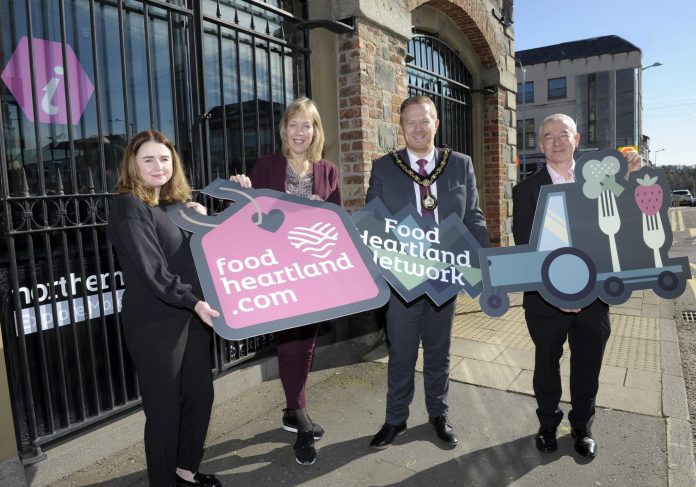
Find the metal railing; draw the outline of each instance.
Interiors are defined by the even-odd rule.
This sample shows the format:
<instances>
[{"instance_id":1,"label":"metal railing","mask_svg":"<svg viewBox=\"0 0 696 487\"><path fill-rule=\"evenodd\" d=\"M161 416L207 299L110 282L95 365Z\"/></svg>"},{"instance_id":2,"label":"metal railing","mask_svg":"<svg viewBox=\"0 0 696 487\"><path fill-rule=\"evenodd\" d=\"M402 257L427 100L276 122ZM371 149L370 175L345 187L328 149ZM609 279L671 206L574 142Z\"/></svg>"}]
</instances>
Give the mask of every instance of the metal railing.
<instances>
[{"instance_id":1,"label":"metal railing","mask_svg":"<svg viewBox=\"0 0 696 487\"><path fill-rule=\"evenodd\" d=\"M127 140L136 132L151 127L162 131L175 141L195 187L201 188L216 176L225 177L237 171L246 171L257 155L278 149L276 122L288 100L308 91L306 34L293 31L292 26L306 17L305 1L205 0L119 0L59 1L39 4L28 0L24 2L0 2L0 16L11 29L0 32L0 64L22 66L25 85L31 86L30 100L13 90L9 83L0 83L0 204L3 208L0 241L0 316L19 452L27 464L42 459L42 446L135 407L140 404L138 383L123 341L118 308L125 285L104 228L108 220L108 202ZM215 374L226 370L272 346L272 335L240 341L214 340ZM68 122L40 119L63 108ZM14 59L25 39L26 53ZM43 70L52 61L55 75ZM231 70L237 74L233 84L227 77ZM204 200L213 211L218 203Z\"/></svg>"},{"instance_id":2,"label":"metal railing","mask_svg":"<svg viewBox=\"0 0 696 487\"><path fill-rule=\"evenodd\" d=\"M439 39L428 34L416 33L408 43L408 71L409 95L425 95L430 97L437 107L440 120L440 127L437 133L435 142L437 146L447 145L453 149L471 155L472 145L471 77L464 64L450 47Z\"/></svg>"}]
</instances>

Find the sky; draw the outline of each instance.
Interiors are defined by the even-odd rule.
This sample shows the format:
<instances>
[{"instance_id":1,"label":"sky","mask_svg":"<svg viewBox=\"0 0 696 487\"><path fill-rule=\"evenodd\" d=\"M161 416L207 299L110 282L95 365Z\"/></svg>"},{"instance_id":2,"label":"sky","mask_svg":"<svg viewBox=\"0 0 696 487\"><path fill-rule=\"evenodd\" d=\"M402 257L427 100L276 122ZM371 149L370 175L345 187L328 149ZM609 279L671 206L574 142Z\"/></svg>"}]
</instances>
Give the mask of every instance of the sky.
<instances>
[{"instance_id":1,"label":"sky","mask_svg":"<svg viewBox=\"0 0 696 487\"><path fill-rule=\"evenodd\" d=\"M568 2L553 0L518 0L514 4L515 49L519 51L566 42L608 35L618 35L641 49L643 68L659 61L663 65L643 70L643 134L650 137L650 158L655 163L656 151L664 149L657 154L657 165L678 164L696 165L696 0L591 0Z\"/></svg>"}]
</instances>

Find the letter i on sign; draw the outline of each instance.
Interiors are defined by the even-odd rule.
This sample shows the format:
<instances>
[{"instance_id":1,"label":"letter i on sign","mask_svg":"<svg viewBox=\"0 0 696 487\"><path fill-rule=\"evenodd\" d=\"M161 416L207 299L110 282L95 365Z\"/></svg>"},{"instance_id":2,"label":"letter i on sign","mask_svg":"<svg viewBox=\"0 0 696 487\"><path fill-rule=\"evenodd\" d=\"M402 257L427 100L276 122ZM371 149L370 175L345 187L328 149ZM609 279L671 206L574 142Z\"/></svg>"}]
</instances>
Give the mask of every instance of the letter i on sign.
<instances>
[{"instance_id":1,"label":"letter i on sign","mask_svg":"<svg viewBox=\"0 0 696 487\"><path fill-rule=\"evenodd\" d=\"M59 84L61 78L54 76L42 90L45 92L42 98L41 107L44 112L50 115L54 115L59 111L59 106L52 104L52 101ZM55 66L52 71L57 75L61 77L64 75L64 70L62 66Z\"/></svg>"}]
</instances>

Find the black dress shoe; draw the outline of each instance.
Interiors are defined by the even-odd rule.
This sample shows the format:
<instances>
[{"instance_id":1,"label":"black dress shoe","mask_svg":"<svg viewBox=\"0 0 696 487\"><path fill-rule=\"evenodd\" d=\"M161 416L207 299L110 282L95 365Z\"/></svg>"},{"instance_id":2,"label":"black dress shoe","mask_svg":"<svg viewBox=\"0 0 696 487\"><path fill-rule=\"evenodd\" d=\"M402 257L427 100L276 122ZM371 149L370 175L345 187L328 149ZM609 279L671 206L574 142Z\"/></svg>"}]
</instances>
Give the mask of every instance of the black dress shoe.
<instances>
[{"instance_id":1,"label":"black dress shoe","mask_svg":"<svg viewBox=\"0 0 696 487\"><path fill-rule=\"evenodd\" d=\"M557 450L557 445L556 434L557 428L550 428L542 426L535 437L536 448L540 451L552 452Z\"/></svg>"},{"instance_id":2,"label":"black dress shoe","mask_svg":"<svg viewBox=\"0 0 696 487\"><path fill-rule=\"evenodd\" d=\"M204 474L197 471L194 475L194 481L188 481L182 478L177 474L176 477L176 487L186 486L207 487L221 487L221 482L212 474Z\"/></svg>"},{"instance_id":3,"label":"black dress shoe","mask_svg":"<svg viewBox=\"0 0 696 487\"><path fill-rule=\"evenodd\" d=\"M394 425L387 423L385 423L372 440L370 446L375 449L385 449L391 445L396 436L402 434L406 431L407 427L405 422L400 425Z\"/></svg>"},{"instance_id":4,"label":"black dress shoe","mask_svg":"<svg viewBox=\"0 0 696 487\"><path fill-rule=\"evenodd\" d=\"M431 425L435 430L439 438L446 443L450 445L458 445L458 438L451 425L448 421L448 416L442 415L437 417L430 417L429 421Z\"/></svg>"},{"instance_id":5,"label":"black dress shoe","mask_svg":"<svg viewBox=\"0 0 696 487\"><path fill-rule=\"evenodd\" d=\"M588 458L593 458L596 456L597 448L597 444L591 436L591 431L587 430L579 430L573 429L571 432L571 436L575 439L574 446L575 450L581 455Z\"/></svg>"}]
</instances>

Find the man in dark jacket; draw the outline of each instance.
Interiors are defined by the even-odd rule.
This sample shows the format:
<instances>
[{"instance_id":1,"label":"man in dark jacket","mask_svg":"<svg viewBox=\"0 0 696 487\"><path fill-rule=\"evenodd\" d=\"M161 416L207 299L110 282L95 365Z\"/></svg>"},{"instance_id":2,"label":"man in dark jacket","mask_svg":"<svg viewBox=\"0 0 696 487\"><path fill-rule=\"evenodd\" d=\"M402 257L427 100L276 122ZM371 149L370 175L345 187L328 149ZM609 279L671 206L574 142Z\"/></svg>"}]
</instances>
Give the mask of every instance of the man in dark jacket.
<instances>
[{"instance_id":1,"label":"man in dark jacket","mask_svg":"<svg viewBox=\"0 0 696 487\"><path fill-rule=\"evenodd\" d=\"M421 214L438 222L455 213L482 246L490 245L485 221L480 207L472 161L468 155L434 147L435 134L439 126L436 107L428 97L416 96L404 101L400 108L400 122L406 143L405 149L383 156L373 162L366 202L379 197L393 215L412 202ZM389 447L396 436L406 431L406 422L414 392L414 375L419 345L422 340L424 365L425 398L430 423L441 440L454 447L459 441L448 419L449 354L452 324L455 310L455 297L440 307L436 306L425 296L406 304L393 290L386 314L389 353L386 421L370 443L372 448L381 449Z\"/></svg>"},{"instance_id":2,"label":"man in dark jacket","mask_svg":"<svg viewBox=\"0 0 696 487\"><path fill-rule=\"evenodd\" d=\"M535 367L533 379L533 386L538 406L537 411L540 427L535 439L536 447L541 451L551 452L557 449L556 431L563 417L559 404L562 392L559 362L563 352L563 346L567 338L571 349L570 366L570 392L572 409L568 414L575 450L585 457L592 458L596 455L597 445L590 430L595 411L595 400L599 384L599 375L605 346L610 334L609 305L598 299L583 309L560 309L548 303L536 292L525 292L523 300L525 317L530 335L535 345ZM538 132L540 148L546 157L546 166L513 188L513 235L517 245L528 244L540 191L543 185L575 182L575 167L574 152L580 140L574 120L565 114L553 114L544 119ZM630 172L641 168L642 158L636 153L629 153L626 157Z\"/></svg>"}]
</instances>

